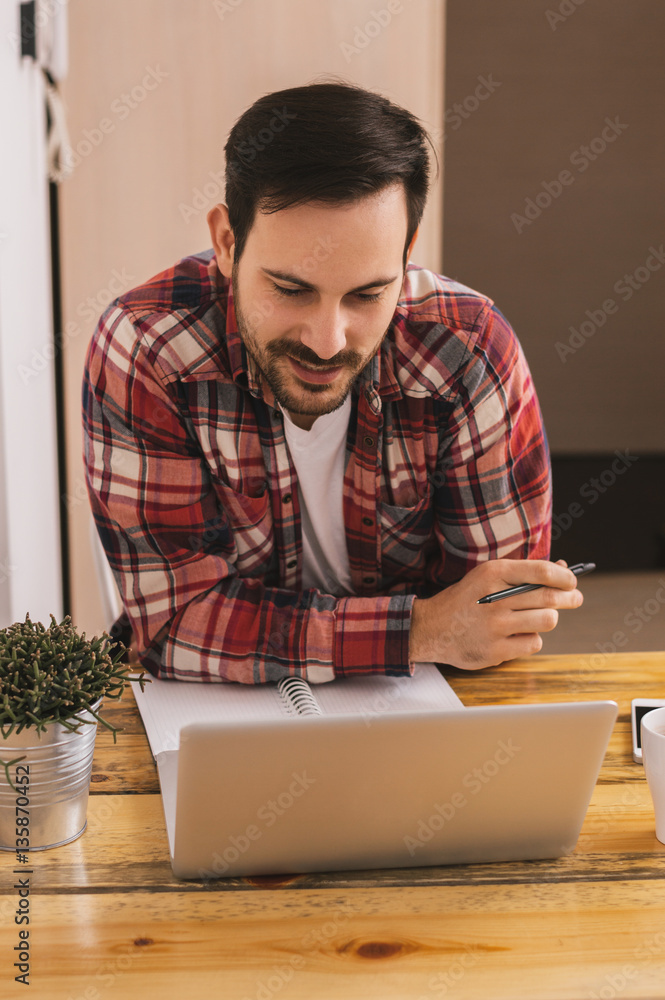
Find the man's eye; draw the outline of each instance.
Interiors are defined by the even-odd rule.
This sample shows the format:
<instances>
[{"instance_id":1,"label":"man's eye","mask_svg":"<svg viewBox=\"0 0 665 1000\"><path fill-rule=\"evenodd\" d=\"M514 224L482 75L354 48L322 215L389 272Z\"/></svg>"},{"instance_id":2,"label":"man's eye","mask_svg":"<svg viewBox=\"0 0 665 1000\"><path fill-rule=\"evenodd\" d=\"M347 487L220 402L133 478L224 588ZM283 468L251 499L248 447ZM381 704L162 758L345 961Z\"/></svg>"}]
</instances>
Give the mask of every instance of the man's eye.
<instances>
[{"instance_id":1,"label":"man's eye","mask_svg":"<svg viewBox=\"0 0 665 1000\"><path fill-rule=\"evenodd\" d=\"M308 289L300 288L290 288L274 284L274 288L277 293L286 297L296 297L305 293Z\"/></svg>"},{"instance_id":2,"label":"man's eye","mask_svg":"<svg viewBox=\"0 0 665 1000\"><path fill-rule=\"evenodd\" d=\"M280 295L286 297L298 297L308 293L310 289L304 288L292 288L283 286L273 283L274 290ZM378 301L383 293L383 289L381 292L371 293L360 292L354 293L357 299L363 303L370 303Z\"/></svg>"}]
</instances>

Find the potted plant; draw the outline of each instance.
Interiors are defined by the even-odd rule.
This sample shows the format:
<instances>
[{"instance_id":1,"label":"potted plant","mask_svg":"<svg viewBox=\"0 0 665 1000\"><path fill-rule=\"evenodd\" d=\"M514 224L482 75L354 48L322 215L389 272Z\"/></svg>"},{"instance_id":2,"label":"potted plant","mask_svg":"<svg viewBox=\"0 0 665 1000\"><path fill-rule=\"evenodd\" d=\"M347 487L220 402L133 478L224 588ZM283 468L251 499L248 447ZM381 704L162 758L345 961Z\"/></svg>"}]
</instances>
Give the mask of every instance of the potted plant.
<instances>
[{"instance_id":1,"label":"potted plant","mask_svg":"<svg viewBox=\"0 0 665 1000\"><path fill-rule=\"evenodd\" d=\"M128 680L138 680L142 690L146 680L144 670L134 674L128 665L119 661L127 649L105 632L90 640L78 633L69 616L59 623L52 614L50 627L32 622L27 614L25 620L0 630L0 850L39 850L64 844L78 837L85 830L88 795L97 722L112 730L115 743L118 729L99 714L103 698L119 699Z\"/></svg>"}]
</instances>

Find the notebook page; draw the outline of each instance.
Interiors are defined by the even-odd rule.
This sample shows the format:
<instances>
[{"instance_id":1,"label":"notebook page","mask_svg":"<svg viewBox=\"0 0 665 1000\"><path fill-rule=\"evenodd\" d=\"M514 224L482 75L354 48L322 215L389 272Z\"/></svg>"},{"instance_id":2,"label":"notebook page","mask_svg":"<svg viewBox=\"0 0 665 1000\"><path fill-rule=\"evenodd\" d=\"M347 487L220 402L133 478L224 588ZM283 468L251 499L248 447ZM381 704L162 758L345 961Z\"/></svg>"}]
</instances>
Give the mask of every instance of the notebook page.
<instances>
[{"instance_id":1,"label":"notebook page","mask_svg":"<svg viewBox=\"0 0 665 1000\"><path fill-rule=\"evenodd\" d=\"M178 751L163 751L156 756L162 801L171 859L174 855L177 797L177 783Z\"/></svg>"},{"instance_id":2,"label":"notebook page","mask_svg":"<svg viewBox=\"0 0 665 1000\"><path fill-rule=\"evenodd\" d=\"M162 752L177 750L179 746L179 735L181 728L191 723L223 721L251 721L284 717L285 710L275 685L249 685L226 683L207 683L152 679L141 692L138 682L132 682L135 699L143 720L153 757Z\"/></svg>"},{"instance_id":3,"label":"notebook page","mask_svg":"<svg viewBox=\"0 0 665 1000\"><path fill-rule=\"evenodd\" d=\"M346 678L342 681L313 686L313 694L325 715L349 713L371 716L392 712L462 709L463 705L446 680L433 663L417 663L412 676L387 677L362 676Z\"/></svg>"},{"instance_id":4,"label":"notebook page","mask_svg":"<svg viewBox=\"0 0 665 1000\"><path fill-rule=\"evenodd\" d=\"M189 723L224 721L255 721L264 719L287 718L288 714L278 693L276 684L253 685L172 681L153 678L141 692L138 682L132 683L135 699L143 720L153 756L178 749L180 729ZM371 715L392 711L422 711L436 709L458 709L464 707L434 664L416 664L413 677L388 677L384 675L369 675L342 679L324 684L311 685L312 694L326 715L349 713Z\"/></svg>"}]
</instances>

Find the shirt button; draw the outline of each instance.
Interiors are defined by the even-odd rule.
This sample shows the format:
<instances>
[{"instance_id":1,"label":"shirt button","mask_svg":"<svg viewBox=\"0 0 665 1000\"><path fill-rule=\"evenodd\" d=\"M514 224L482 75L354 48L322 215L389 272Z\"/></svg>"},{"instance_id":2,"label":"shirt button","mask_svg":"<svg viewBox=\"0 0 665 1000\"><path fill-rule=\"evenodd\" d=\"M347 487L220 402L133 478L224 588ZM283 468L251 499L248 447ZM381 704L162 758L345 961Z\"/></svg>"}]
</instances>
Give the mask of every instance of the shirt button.
<instances>
[{"instance_id":1,"label":"shirt button","mask_svg":"<svg viewBox=\"0 0 665 1000\"><path fill-rule=\"evenodd\" d=\"M374 523L373 519L369 517L363 517L362 519L362 523L367 526L372 526Z\"/></svg>"},{"instance_id":2,"label":"shirt button","mask_svg":"<svg viewBox=\"0 0 665 1000\"><path fill-rule=\"evenodd\" d=\"M371 576L367 576L363 578L363 583L368 584L374 584L375 582L375 577Z\"/></svg>"},{"instance_id":3,"label":"shirt button","mask_svg":"<svg viewBox=\"0 0 665 1000\"><path fill-rule=\"evenodd\" d=\"M297 560L295 559L291 559L293 560L289 560L286 564L286 568L288 569L292 569L296 567L297 565Z\"/></svg>"},{"instance_id":4,"label":"shirt button","mask_svg":"<svg viewBox=\"0 0 665 1000\"><path fill-rule=\"evenodd\" d=\"M288 504L292 502L292 494L288 493L283 496L282 500L284 504Z\"/></svg>"},{"instance_id":5,"label":"shirt button","mask_svg":"<svg viewBox=\"0 0 665 1000\"><path fill-rule=\"evenodd\" d=\"M279 421L282 419L282 415L281 411L277 410L273 410L273 420L275 421Z\"/></svg>"},{"instance_id":6,"label":"shirt button","mask_svg":"<svg viewBox=\"0 0 665 1000\"><path fill-rule=\"evenodd\" d=\"M368 447L372 447L374 444L374 438L370 436L365 436L364 439L364 444Z\"/></svg>"}]
</instances>

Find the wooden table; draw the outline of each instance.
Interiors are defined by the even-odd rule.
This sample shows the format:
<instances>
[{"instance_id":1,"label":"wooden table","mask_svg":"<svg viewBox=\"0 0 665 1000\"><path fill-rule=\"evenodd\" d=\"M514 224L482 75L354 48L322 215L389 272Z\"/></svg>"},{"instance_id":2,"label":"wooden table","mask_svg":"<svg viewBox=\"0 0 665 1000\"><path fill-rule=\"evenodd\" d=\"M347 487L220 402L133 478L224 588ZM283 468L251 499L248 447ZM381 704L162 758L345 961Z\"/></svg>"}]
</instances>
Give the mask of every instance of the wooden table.
<instances>
[{"instance_id":1,"label":"wooden table","mask_svg":"<svg viewBox=\"0 0 665 1000\"><path fill-rule=\"evenodd\" d=\"M205 884L178 882L172 877L157 777L132 693L107 708L109 717L126 727L115 748L106 730L98 734L87 832L72 844L31 856L30 989L14 982L14 947L18 942L15 855L0 855L0 996L77 1000L155 998L244 1000L362 998L524 1000L665 997L665 847L655 839L653 811L642 767L631 762L630 698L665 696L665 652L587 656L534 657L475 674L452 670L446 674L465 705L615 698L621 712L576 850L564 859L551 861L307 875L269 879L229 879Z\"/></svg>"}]
</instances>

